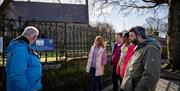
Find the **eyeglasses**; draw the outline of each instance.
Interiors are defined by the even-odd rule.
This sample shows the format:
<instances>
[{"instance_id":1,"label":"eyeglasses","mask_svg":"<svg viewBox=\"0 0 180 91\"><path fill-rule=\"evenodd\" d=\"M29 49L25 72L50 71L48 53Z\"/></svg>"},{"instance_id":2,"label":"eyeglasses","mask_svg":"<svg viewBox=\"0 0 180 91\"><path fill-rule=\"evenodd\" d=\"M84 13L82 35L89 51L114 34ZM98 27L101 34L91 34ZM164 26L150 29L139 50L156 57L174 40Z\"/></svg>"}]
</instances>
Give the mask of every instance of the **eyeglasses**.
<instances>
[{"instance_id":1,"label":"eyeglasses","mask_svg":"<svg viewBox=\"0 0 180 91\"><path fill-rule=\"evenodd\" d=\"M38 36L39 35L34 35L34 39L35 37L37 40Z\"/></svg>"}]
</instances>

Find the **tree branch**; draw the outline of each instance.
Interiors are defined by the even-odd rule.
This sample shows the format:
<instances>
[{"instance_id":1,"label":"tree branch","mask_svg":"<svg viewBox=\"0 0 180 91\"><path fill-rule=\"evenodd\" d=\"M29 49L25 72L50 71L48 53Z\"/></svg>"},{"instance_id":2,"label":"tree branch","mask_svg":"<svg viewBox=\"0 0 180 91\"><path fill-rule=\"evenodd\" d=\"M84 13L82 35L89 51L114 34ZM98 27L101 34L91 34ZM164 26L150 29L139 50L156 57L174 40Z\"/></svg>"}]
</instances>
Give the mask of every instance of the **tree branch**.
<instances>
[{"instance_id":1,"label":"tree branch","mask_svg":"<svg viewBox=\"0 0 180 91\"><path fill-rule=\"evenodd\" d=\"M149 6L139 6L135 4L133 5L127 5L127 7L137 8L142 9L148 9L157 7L157 6L161 4L156 3L156 4Z\"/></svg>"},{"instance_id":2,"label":"tree branch","mask_svg":"<svg viewBox=\"0 0 180 91\"><path fill-rule=\"evenodd\" d=\"M164 3L156 3L158 0L97 0L93 0L93 6L97 5L98 9L97 7L96 9L101 11L101 9L112 8L110 9L118 10L118 12L124 12L125 15L127 11L127 13L129 13L134 11L138 12L140 11L144 11L149 9L149 11L153 9L156 10L161 9L159 8L163 7ZM166 1L164 0L160 0L158 1Z\"/></svg>"},{"instance_id":3,"label":"tree branch","mask_svg":"<svg viewBox=\"0 0 180 91\"><path fill-rule=\"evenodd\" d=\"M154 3L158 3L161 4L159 3L164 4L164 3L168 4L168 0L143 0L141 1L145 2L149 3L147 2Z\"/></svg>"},{"instance_id":4,"label":"tree branch","mask_svg":"<svg viewBox=\"0 0 180 91\"><path fill-rule=\"evenodd\" d=\"M148 2L146 3L151 2L152 4L152 0L141 0L144 2Z\"/></svg>"},{"instance_id":5,"label":"tree branch","mask_svg":"<svg viewBox=\"0 0 180 91\"><path fill-rule=\"evenodd\" d=\"M12 0L4 0L2 4L0 6L0 15L3 14L4 11L11 1L12 3Z\"/></svg>"}]
</instances>

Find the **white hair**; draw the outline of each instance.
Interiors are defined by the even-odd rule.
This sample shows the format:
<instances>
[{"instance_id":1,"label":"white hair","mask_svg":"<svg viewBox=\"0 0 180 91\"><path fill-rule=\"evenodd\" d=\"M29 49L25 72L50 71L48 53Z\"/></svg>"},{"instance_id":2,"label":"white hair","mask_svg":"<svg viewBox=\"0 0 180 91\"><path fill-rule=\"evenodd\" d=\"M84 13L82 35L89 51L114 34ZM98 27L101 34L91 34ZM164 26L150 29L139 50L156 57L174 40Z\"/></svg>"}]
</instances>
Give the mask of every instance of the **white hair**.
<instances>
[{"instance_id":1,"label":"white hair","mask_svg":"<svg viewBox=\"0 0 180 91\"><path fill-rule=\"evenodd\" d=\"M38 29L33 26L29 26L25 28L22 34L22 35L27 36L35 35L38 36L39 34L39 33Z\"/></svg>"}]
</instances>

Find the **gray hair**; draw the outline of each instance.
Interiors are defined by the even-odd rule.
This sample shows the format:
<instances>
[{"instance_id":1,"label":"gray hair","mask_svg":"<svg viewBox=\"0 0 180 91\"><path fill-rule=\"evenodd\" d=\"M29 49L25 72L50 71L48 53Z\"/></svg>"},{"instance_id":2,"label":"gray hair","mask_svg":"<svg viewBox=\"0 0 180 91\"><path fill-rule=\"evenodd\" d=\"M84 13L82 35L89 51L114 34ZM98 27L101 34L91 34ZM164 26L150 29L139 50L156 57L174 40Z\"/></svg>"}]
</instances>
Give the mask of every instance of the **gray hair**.
<instances>
[{"instance_id":1,"label":"gray hair","mask_svg":"<svg viewBox=\"0 0 180 91\"><path fill-rule=\"evenodd\" d=\"M38 29L33 26L29 26L25 28L22 34L22 35L27 36L35 35L38 36L39 34L39 33Z\"/></svg>"}]
</instances>

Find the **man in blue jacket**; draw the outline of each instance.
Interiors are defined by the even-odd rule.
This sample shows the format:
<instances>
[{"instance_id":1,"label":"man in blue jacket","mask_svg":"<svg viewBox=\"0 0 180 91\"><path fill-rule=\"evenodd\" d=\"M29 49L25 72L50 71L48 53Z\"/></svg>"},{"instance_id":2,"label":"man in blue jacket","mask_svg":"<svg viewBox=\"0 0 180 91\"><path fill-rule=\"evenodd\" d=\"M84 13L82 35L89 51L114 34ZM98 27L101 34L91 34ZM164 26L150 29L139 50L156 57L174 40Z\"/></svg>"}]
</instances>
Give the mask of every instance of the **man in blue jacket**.
<instances>
[{"instance_id":1,"label":"man in blue jacket","mask_svg":"<svg viewBox=\"0 0 180 91\"><path fill-rule=\"evenodd\" d=\"M36 40L39 34L39 33L38 29L32 26L29 26L25 28L23 33L22 34L22 35L11 41L7 49L7 54L6 73L7 76L6 81L6 87L7 91L37 91L41 89L42 87L41 79L42 75L42 68L41 63L37 54L31 47L31 43L32 45Z\"/></svg>"}]
</instances>

